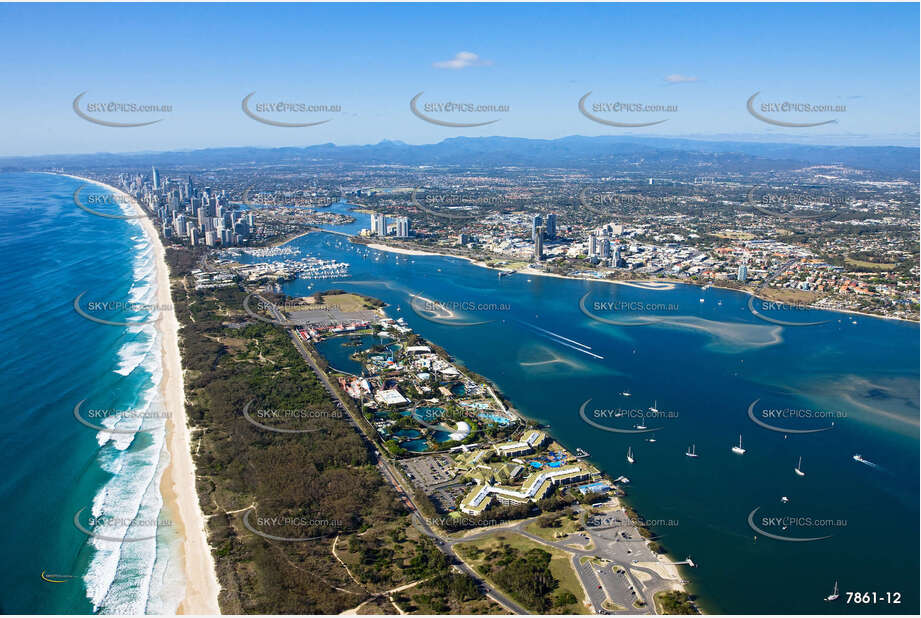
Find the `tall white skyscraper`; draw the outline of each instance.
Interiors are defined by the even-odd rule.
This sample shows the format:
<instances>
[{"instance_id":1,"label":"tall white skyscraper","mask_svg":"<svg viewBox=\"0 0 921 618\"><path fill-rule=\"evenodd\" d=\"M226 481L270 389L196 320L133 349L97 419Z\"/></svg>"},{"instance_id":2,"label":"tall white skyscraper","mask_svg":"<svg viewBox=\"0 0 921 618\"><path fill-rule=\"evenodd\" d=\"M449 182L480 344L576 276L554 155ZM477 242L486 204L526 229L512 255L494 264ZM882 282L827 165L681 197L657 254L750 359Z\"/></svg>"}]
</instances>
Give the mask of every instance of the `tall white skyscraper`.
<instances>
[{"instance_id":1,"label":"tall white skyscraper","mask_svg":"<svg viewBox=\"0 0 921 618\"><path fill-rule=\"evenodd\" d=\"M158 190L161 188L160 183L160 175L158 170L156 167L152 167L152 182L154 190Z\"/></svg>"},{"instance_id":2,"label":"tall white skyscraper","mask_svg":"<svg viewBox=\"0 0 921 618\"><path fill-rule=\"evenodd\" d=\"M375 235L382 236L386 235L386 219L383 213L373 213L371 216L371 233Z\"/></svg>"},{"instance_id":3,"label":"tall white skyscraper","mask_svg":"<svg viewBox=\"0 0 921 618\"><path fill-rule=\"evenodd\" d=\"M737 280L743 282L747 281L748 276L747 275L747 265L743 262L738 268L737 276Z\"/></svg>"},{"instance_id":4,"label":"tall white skyscraper","mask_svg":"<svg viewBox=\"0 0 921 618\"><path fill-rule=\"evenodd\" d=\"M408 217L398 217L396 220L396 236L400 238L408 238L410 233L410 226Z\"/></svg>"},{"instance_id":5,"label":"tall white skyscraper","mask_svg":"<svg viewBox=\"0 0 921 618\"><path fill-rule=\"evenodd\" d=\"M588 239L588 257L595 257L598 253L598 239L595 234L591 234Z\"/></svg>"}]
</instances>

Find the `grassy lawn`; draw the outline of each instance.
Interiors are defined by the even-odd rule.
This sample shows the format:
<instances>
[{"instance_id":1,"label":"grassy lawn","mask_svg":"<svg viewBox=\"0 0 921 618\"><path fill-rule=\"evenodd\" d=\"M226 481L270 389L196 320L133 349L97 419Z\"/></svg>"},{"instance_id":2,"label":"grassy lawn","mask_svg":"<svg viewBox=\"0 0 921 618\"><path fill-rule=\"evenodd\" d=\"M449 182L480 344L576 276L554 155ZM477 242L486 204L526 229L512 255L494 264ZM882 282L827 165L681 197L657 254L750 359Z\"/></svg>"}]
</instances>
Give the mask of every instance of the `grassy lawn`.
<instances>
[{"instance_id":1,"label":"grassy lawn","mask_svg":"<svg viewBox=\"0 0 921 618\"><path fill-rule=\"evenodd\" d=\"M858 260L848 257L844 259L847 264L871 270L879 270L881 271L890 270L896 267L896 263L878 263Z\"/></svg>"},{"instance_id":2,"label":"grassy lawn","mask_svg":"<svg viewBox=\"0 0 921 618\"><path fill-rule=\"evenodd\" d=\"M528 524L525 529L530 533L543 539L551 541L559 541L564 536L571 533L577 532L581 526L580 519L572 520L567 516L563 516L558 520L561 525L558 527L541 527L538 521L536 520Z\"/></svg>"},{"instance_id":3,"label":"grassy lawn","mask_svg":"<svg viewBox=\"0 0 921 618\"><path fill-rule=\"evenodd\" d=\"M735 231L725 231L727 232L716 233L712 235L718 238L727 239L746 240L750 240L756 237L752 234L747 232Z\"/></svg>"},{"instance_id":4,"label":"grassy lawn","mask_svg":"<svg viewBox=\"0 0 921 618\"><path fill-rule=\"evenodd\" d=\"M809 304L815 301L819 297L816 293L808 291L785 288L771 288L767 287L759 290L758 295L770 301L778 302L793 303ZM760 308L760 304L757 300L753 302L756 309Z\"/></svg>"},{"instance_id":5,"label":"grassy lawn","mask_svg":"<svg viewBox=\"0 0 921 618\"><path fill-rule=\"evenodd\" d=\"M318 304L314 306L335 306L342 311L353 311L371 308L366 303L360 296L353 294L335 294L324 296L324 301L322 305Z\"/></svg>"},{"instance_id":6,"label":"grassy lawn","mask_svg":"<svg viewBox=\"0 0 921 618\"><path fill-rule=\"evenodd\" d=\"M498 548L501 542L505 542L523 554L533 549L541 549L551 554L550 570L552 574L559 582L559 586L552 594L557 594L563 591L570 591L579 601L566 607L557 609L570 614L586 614L591 612L583 605L584 592L576 574L571 565L569 554L561 550L542 544L516 533L509 534L498 533L484 538L455 545L464 559L480 573L484 573L485 557L488 553ZM471 548L475 548L482 552L472 559L467 552ZM504 590L512 596L511 591Z\"/></svg>"}]
</instances>

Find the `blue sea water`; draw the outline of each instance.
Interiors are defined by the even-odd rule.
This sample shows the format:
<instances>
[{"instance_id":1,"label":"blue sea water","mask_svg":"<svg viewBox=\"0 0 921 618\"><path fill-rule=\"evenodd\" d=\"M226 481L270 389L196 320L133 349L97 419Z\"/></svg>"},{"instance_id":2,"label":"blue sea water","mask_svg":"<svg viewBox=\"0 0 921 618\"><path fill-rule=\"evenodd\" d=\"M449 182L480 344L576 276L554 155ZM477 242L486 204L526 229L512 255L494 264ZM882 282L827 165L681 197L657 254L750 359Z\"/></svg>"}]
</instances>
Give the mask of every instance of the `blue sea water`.
<instances>
[{"instance_id":1,"label":"blue sea water","mask_svg":"<svg viewBox=\"0 0 921 618\"><path fill-rule=\"evenodd\" d=\"M707 611L737 613L918 613L919 569L917 558L919 506L919 325L830 311L762 312L786 322L825 322L814 326L790 327L759 319L749 310L747 294L678 284L661 289L518 274L505 277L457 258L400 255L372 250L335 235L317 232L291 241L306 254L351 262L351 278L327 282L329 288L352 290L385 300L391 317L403 317L417 332L449 351L472 370L493 380L524 415L551 426L550 432L571 450L580 447L591 453L590 460L615 478L623 474L631 480L627 496L678 561L690 555L699 567L682 571ZM411 302L416 295L459 309L450 321L437 321ZM848 592L900 593L900 603L846 604ZM777 540L751 529L749 518L763 531L790 538L825 538L811 542ZM284 287L290 295L307 295L307 281L293 281ZM605 429L634 429L639 424L658 431L632 435ZM842 598L833 603L823 601L838 580ZM786 431L772 431L750 420L749 406L758 419ZM358 214L354 228L368 227L367 215ZM746 454L731 453L741 434ZM604 303L616 303L627 312L610 312ZM636 463L626 463L627 447L633 448ZM595 320L580 308L581 299L588 313L619 324ZM862 464L851 458L858 453L875 465ZM793 473L800 456L805 477ZM829 430L812 433L793 432L830 426ZM699 458L684 456L693 443Z\"/></svg>"},{"instance_id":2,"label":"blue sea water","mask_svg":"<svg viewBox=\"0 0 921 618\"><path fill-rule=\"evenodd\" d=\"M160 342L153 323L157 308L123 307L89 313L100 318L134 323L130 326L111 326L90 321L74 312L74 299L85 291L80 307L102 302L154 304L155 285L151 247L137 222L96 217L74 206L73 192L84 183L67 177L44 174L0 174L0 233L2 302L0 325L0 380L6 409L0 420L0 455L5 473L0 483L5 525L0 548L6 581L0 592L0 611L7 613L115 613L174 612L183 587L174 521L162 507L159 484L168 455L164 448L164 417L157 387L161 377ZM96 430L78 422L73 411L80 402L79 415L87 422L119 433ZM86 187L80 197L108 194L100 188ZM117 205L108 205L113 214L121 211ZM78 529L75 520L93 536Z\"/></svg>"}]
</instances>

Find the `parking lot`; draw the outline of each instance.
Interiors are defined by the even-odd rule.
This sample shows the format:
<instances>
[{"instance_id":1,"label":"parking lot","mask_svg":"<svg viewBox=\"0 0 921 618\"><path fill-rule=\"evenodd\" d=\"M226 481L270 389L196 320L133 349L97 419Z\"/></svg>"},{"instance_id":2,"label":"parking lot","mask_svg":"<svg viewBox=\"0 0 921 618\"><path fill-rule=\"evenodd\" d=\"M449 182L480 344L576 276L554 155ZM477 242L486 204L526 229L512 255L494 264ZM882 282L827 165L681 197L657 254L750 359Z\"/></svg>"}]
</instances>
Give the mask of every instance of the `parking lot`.
<instances>
[{"instance_id":1,"label":"parking lot","mask_svg":"<svg viewBox=\"0 0 921 618\"><path fill-rule=\"evenodd\" d=\"M453 468L453 461L445 455L431 455L418 457L402 461L401 465L408 478L415 486L424 489L452 481L454 477Z\"/></svg>"},{"instance_id":2,"label":"parking lot","mask_svg":"<svg viewBox=\"0 0 921 618\"><path fill-rule=\"evenodd\" d=\"M456 483L433 491L429 496L430 499L439 512L446 513L457 509L460 502L470 488L464 484Z\"/></svg>"}]
</instances>

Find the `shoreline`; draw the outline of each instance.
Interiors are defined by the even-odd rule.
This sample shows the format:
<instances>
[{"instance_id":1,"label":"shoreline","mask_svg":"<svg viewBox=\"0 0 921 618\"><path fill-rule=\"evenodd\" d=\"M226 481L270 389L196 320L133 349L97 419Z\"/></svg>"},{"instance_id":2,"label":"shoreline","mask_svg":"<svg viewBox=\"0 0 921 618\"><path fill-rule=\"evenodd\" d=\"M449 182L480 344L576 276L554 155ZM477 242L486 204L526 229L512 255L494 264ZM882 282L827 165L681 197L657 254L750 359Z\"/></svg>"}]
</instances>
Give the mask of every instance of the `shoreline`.
<instances>
[{"instance_id":1,"label":"shoreline","mask_svg":"<svg viewBox=\"0 0 921 618\"><path fill-rule=\"evenodd\" d=\"M655 279L617 280L601 278L578 277L546 272L528 268L514 272L525 275L551 277L570 280L609 283L619 285L629 285L633 283L665 283L675 285L684 285L702 288L704 284L691 283L672 279ZM358 243L372 249L405 255L420 256L434 256L454 258L465 260L476 266L497 271L504 271L505 269L488 265L482 261L466 256L398 247L376 243ZM869 313L854 310L822 307L815 307L814 310L848 314L893 321L904 322L910 324L920 324L918 320ZM714 288L753 296L758 299L770 302L779 302L763 296L758 295L758 291L721 286L711 281L709 285Z\"/></svg>"},{"instance_id":2,"label":"shoreline","mask_svg":"<svg viewBox=\"0 0 921 618\"><path fill-rule=\"evenodd\" d=\"M685 577L676 563L678 559L667 549L662 553L652 552L655 557L655 563L647 563L668 585L671 591L688 593L688 585L692 585L693 581L691 577ZM577 449L570 448L552 433L552 428L545 427L535 419L529 417L510 405L506 407L494 391L499 388L486 376L478 376L487 381L487 388L492 396L503 408L507 408L524 424L531 421L555 442L571 453L576 453ZM626 507L636 510L628 499L629 495L622 496L612 493L607 502L617 510L623 510L626 516ZM471 375L478 375L455 358L454 365L469 379L473 379ZM519 520L510 520L480 530L494 530L499 531ZM447 449L414 453L417 456L431 455L439 453L448 453ZM422 337L428 344L437 346L447 354L450 354L447 349L428 338ZM604 471L601 466L593 464L612 483L610 473ZM460 538L472 531L468 529L460 531ZM703 609L696 605L699 615L707 615ZM632 522L637 535L639 536L639 524ZM651 606L655 607L655 599L651 597L647 600ZM590 455L582 460L587 461L591 459Z\"/></svg>"},{"instance_id":3,"label":"shoreline","mask_svg":"<svg viewBox=\"0 0 921 618\"><path fill-rule=\"evenodd\" d=\"M102 187L130 202L138 214L142 216L138 220L154 251L156 268L157 303L160 308L156 326L161 342L162 378L160 384L160 395L168 413L166 428L165 445L169 458L160 481L160 489L164 507L177 516L180 531L185 584L184 597L180 599L176 610L176 614L220 614L218 599L220 589L203 514L200 508L195 482L195 468L191 453L191 439L185 411L184 384L178 340L178 323L172 303L169 274L163 245L150 217L145 213L135 199L123 191L99 181L68 174L56 174Z\"/></svg>"}]
</instances>

